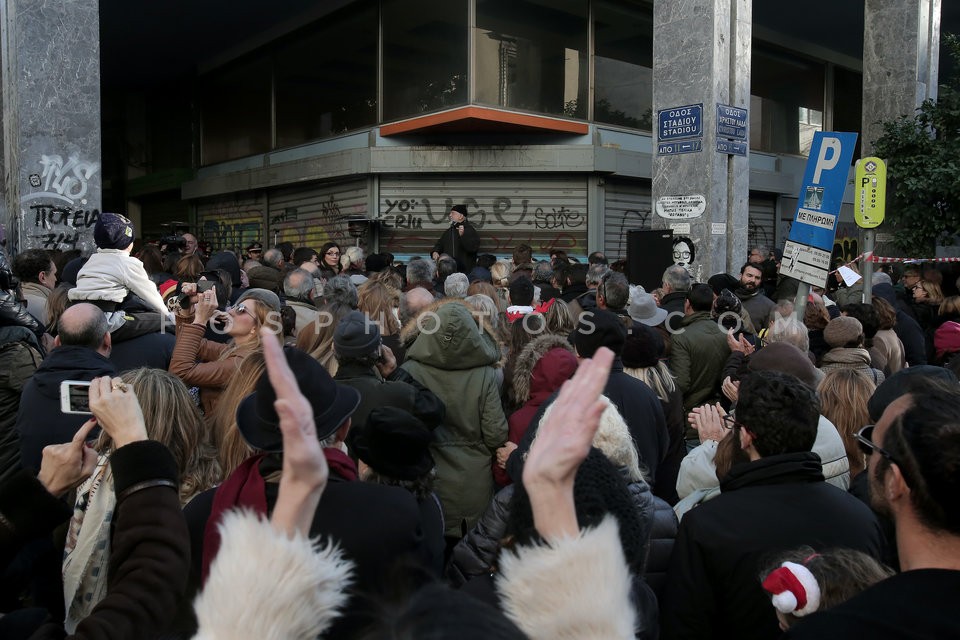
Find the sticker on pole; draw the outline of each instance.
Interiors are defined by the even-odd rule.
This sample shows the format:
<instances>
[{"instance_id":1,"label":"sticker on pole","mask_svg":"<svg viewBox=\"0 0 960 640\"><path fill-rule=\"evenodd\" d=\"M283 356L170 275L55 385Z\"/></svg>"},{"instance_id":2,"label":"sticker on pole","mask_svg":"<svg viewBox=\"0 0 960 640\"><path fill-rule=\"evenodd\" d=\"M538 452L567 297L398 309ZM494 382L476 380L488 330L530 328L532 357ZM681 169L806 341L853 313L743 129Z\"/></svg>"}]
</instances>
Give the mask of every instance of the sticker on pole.
<instances>
[{"instance_id":1,"label":"sticker on pole","mask_svg":"<svg viewBox=\"0 0 960 640\"><path fill-rule=\"evenodd\" d=\"M856 224L860 227L866 229L876 228L883 222L885 214L885 201L886 167L882 159L874 157L869 157L858 160L855 176L855 201L854 212Z\"/></svg>"}]
</instances>

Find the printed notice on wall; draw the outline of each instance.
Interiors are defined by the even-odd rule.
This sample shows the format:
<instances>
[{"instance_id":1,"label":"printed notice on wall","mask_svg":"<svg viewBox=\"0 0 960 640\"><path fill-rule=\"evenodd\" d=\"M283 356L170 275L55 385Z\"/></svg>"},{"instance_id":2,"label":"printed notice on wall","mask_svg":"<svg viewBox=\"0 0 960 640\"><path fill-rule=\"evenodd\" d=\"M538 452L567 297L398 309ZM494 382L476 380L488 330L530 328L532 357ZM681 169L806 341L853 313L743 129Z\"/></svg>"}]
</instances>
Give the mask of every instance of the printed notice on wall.
<instances>
[{"instance_id":1,"label":"printed notice on wall","mask_svg":"<svg viewBox=\"0 0 960 640\"><path fill-rule=\"evenodd\" d=\"M669 226L675 235L689 235L691 232L691 227L690 223L670 223Z\"/></svg>"},{"instance_id":2,"label":"printed notice on wall","mask_svg":"<svg viewBox=\"0 0 960 640\"><path fill-rule=\"evenodd\" d=\"M726 230L727 228L726 223L711 223L711 235L726 235Z\"/></svg>"},{"instance_id":3,"label":"printed notice on wall","mask_svg":"<svg viewBox=\"0 0 960 640\"><path fill-rule=\"evenodd\" d=\"M657 200L656 207L656 212L658 216L669 219L685 219L698 218L705 212L706 206L706 201L705 196L698 194L690 195L662 196Z\"/></svg>"}]
</instances>

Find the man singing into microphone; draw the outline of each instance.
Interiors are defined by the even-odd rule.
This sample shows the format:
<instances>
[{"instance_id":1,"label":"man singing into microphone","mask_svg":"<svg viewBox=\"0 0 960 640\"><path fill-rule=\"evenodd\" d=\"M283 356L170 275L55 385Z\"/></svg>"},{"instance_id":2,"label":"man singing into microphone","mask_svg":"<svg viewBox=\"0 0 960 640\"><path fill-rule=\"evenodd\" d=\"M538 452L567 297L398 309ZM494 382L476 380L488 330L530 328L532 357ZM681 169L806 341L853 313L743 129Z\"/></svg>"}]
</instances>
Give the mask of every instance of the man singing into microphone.
<instances>
[{"instance_id":1,"label":"man singing into microphone","mask_svg":"<svg viewBox=\"0 0 960 640\"><path fill-rule=\"evenodd\" d=\"M465 205L459 204L453 206L449 214L451 225L443 234L436 243L431 254L434 260L438 259L441 254L446 254L455 259L459 270L466 273L470 272L475 265L480 242L479 236L476 230L467 220L467 209Z\"/></svg>"}]
</instances>

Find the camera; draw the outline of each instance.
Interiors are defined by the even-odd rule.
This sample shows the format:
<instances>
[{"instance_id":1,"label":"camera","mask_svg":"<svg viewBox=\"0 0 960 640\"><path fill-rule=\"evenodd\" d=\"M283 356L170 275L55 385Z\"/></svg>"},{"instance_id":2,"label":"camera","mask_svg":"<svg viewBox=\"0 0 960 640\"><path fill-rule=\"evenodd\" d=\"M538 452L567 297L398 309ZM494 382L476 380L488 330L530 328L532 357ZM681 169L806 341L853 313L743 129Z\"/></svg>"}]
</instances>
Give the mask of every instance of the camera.
<instances>
[{"instance_id":1,"label":"camera","mask_svg":"<svg viewBox=\"0 0 960 640\"><path fill-rule=\"evenodd\" d=\"M160 246L165 248L167 252L179 251L185 248L186 243L183 237L178 235L169 235L161 238L159 241Z\"/></svg>"}]
</instances>

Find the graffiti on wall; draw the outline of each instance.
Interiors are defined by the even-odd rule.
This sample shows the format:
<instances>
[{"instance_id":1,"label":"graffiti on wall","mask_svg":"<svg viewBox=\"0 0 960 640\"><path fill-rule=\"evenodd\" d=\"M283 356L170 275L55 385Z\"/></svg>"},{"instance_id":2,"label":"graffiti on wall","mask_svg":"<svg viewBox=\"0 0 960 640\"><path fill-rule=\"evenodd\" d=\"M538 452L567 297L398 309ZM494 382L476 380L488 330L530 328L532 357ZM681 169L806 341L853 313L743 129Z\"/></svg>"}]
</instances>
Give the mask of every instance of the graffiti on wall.
<instances>
[{"instance_id":1,"label":"graffiti on wall","mask_svg":"<svg viewBox=\"0 0 960 640\"><path fill-rule=\"evenodd\" d=\"M546 253L553 249L561 249L570 253L585 253L586 213L568 206L535 206L528 197L518 200L505 196L495 196L489 201L489 207L484 206L476 199L471 197L455 200L449 196L443 200L420 197L396 198L386 197L382 200L379 220L383 249L405 253L408 247L432 245L438 232L448 224L448 213L454 204L462 203L467 207L469 223L479 230L486 229L488 233L484 234L482 251L494 253L510 253L517 244L529 244L536 253ZM422 231L423 234L410 235L408 231Z\"/></svg>"},{"instance_id":2,"label":"graffiti on wall","mask_svg":"<svg viewBox=\"0 0 960 640\"><path fill-rule=\"evenodd\" d=\"M332 192L320 203L318 208L305 212L295 207L288 207L274 213L270 219L270 233L274 244L287 241L299 246L307 246L318 248L326 242L335 242L340 245L353 244L348 228L348 219L351 213L348 207L342 207ZM356 205L358 217L365 217L364 205Z\"/></svg>"},{"instance_id":3,"label":"graffiti on wall","mask_svg":"<svg viewBox=\"0 0 960 640\"><path fill-rule=\"evenodd\" d=\"M100 213L99 209L88 207L87 197L91 190L92 182L99 170L99 163L82 159L79 153L74 153L65 158L58 154L41 155L37 163L39 170L28 175L26 192L21 197L22 249L35 248L67 250L74 249L92 251L94 247L93 230Z\"/></svg>"}]
</instances>

